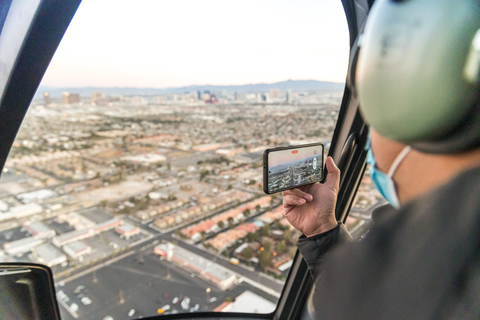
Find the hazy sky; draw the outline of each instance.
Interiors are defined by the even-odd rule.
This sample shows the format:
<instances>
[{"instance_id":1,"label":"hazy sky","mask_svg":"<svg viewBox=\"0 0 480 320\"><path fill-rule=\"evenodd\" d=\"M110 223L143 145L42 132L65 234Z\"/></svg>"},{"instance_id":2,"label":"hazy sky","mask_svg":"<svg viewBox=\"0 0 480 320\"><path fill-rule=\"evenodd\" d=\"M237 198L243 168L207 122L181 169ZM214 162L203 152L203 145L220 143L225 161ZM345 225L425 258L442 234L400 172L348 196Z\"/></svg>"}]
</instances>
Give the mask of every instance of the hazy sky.
<instances>
[{"instance_id":1,"label":"hazy sky","mask_svg":"<svg viewBox=\"0 0 480 320\"><path fill-rule=\"evenodd\" d=\"M163 87L182 86L194 84L214 84L218 85L275 82L290 79L311 79L344 82L348 57L348 29L340 0L201 0L128 0L83 0L55 55L41 85L50 86L110 86Z\"/></svg>"}]
</instances>

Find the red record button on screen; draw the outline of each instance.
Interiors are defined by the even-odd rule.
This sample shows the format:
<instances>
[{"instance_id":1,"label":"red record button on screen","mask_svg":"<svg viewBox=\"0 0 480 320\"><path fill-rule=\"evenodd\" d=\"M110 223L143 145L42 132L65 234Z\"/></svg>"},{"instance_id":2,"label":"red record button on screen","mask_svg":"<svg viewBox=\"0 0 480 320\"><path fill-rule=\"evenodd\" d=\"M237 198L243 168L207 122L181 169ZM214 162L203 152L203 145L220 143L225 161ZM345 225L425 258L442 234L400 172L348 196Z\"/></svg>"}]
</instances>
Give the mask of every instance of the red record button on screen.
<instances>
[{"instance_id":1,"label":"red record button on screen","mask_svg":"<svg viewBox=\"0 0 480 320\"><path fill-rule=\"evenodd\" d=\"M294 154L298 153L298 150L294 150L293 149L292 154Z\"/></svg>"}]
</instances>

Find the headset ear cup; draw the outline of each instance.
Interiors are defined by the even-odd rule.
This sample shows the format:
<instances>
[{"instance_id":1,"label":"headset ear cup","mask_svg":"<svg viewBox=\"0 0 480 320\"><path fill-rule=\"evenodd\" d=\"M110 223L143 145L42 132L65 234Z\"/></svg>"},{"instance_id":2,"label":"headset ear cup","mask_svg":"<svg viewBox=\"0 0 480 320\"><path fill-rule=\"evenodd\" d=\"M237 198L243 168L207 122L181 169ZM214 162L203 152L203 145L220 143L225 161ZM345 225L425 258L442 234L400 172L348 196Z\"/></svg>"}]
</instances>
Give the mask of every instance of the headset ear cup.
<instances>
[{"instance_id":1,"label":"headset ear cup","mask_svg":"<svg viewBox=\"0 0 480 320\"><path fill-rule=\"evenodd\" d=\"M384 137L410 145L421 151L432 153L454 153L480 146L480 106L478 96L480 85L478 81L480 60L480 50L476 51L476 44L480 48L480 40L472 44L475 34L480 27L480 1L476 0L453 1L449 0L423 0L407 1L377 0L370 11L361 42L361 51L355 52L359 57L352 56L348 80L358 97L362 116L368 124Z\"/></svg>"},{"instance_id":2,"label":"headset ear cup","mask_svg":"<svg viewBox=\"0 0 480 320\"><path fill-rule=\"evenodd\" d=\"M437 154L439 153L444 154L450 154L470 151L480 147L480 89L477 95L476 103L471 108L467 115L460 124L452 130L445 132L443 136L435 139L436 140L420 140L410 144L413 148L426 153Z\"/></svg>"}]
</instances>

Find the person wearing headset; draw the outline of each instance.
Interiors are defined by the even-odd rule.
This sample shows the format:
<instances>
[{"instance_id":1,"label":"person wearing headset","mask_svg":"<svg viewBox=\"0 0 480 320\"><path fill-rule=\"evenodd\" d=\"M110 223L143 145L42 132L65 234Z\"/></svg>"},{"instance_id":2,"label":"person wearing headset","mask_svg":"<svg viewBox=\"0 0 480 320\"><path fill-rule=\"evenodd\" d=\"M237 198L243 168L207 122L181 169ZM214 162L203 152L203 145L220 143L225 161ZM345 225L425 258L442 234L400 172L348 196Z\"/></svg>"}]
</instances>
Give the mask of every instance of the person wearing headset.
<instances>
[{"instance_id":1,"label":"person wearing headset","mask_svg":"<svg viewBox=\"0 0 480 320\"><path fill-rule=\"evenodd\" d=\"M283 192L284 213L288 221L303 233L297 245L315 281L313 304L319 319L480 319L480 20L480 0L451 1L447 0L377 0L366 22L355 73L355 88L363 117L370 126L369 149L367 159L375 185L391 205L389 214L373 227L365 239L357 243L351 243L351 238L343 224L336 221L334 213L341 173L330 156L326 161L328 175L324 184L318 183Z\"/></svg>"}]
</instances>

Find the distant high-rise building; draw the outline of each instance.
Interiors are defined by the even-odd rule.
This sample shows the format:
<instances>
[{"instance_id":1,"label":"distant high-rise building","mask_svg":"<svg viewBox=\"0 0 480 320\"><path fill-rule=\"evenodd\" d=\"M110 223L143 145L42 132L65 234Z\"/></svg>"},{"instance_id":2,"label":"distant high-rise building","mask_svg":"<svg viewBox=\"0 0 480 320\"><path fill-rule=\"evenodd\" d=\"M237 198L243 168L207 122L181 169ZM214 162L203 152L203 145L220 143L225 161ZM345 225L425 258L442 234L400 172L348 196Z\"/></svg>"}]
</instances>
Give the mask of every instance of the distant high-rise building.
<instances>
[{"instance_id":1,"label":"distant high-rise building","mask_svg":"<svg viewBox=\"0 0 480 320\"><path fill-rule=\"evenodd\" d=\"M107 100L103 92L92 92L91 95L91 103L94 103L98 105L106 105L107 101Z\"/></svg>"},{"instance_id":2,"label":"distant high-rise building","mask_svg":"<svg viewBox=\"0 0 480 320\"><path fill-rule=\"evenodd\" d=\"M264 102L270 102L270 98L269 93L265 93L261 95L261 101Z\"/></svg>"},{"instance_id":3,"label":"distant high-rise building","mask_svg":"<svg viewBox=\"0 0 480 320\"><path fill-rule=\"evenodd\" d=\"M269 92L269 98L273 100L280 98L280 90L278 89L270 89Z\"/></svg>"},{"instance_id":4,"label":"distant high-rise building","mask_svg":"<svg viewBox=\"0 0 480 320\"><path fill-rule=\"evenodd\" d=\"M45 92L43 93L44 97L44 102L45 106L47 106L51 104L51 101L50 96L48 92Z\"/></svg>"},{"instance_id":5,"label":"distant high-rise building","mask_svg":"<svg viewBox=\"0 0 480 320\"><path fill-rule=\"evenodd\" d=\"M202 100L202 95L200 90L198 90L197 93L197 98L198 100Z\"/></svg>"},{"instance_id":6,"label":"distant high-rise building","mask_svg":"<svg viewBox=\"0 0 480 320\"><path fill-rule=\"evenodd\" d=\"M291 103L292 99L292 94L291 90L288 90L286 93L286 103Z\"/></svg>"},{"instance_id":7,"label":"distant high-rise building","mask_svg":"<svg viewBox=\"0 0 480 320\"><path fill-rule=\"evenodd\" d=\"M67 104L67 105L71 104L80 103L80 95L78 94L73 94L68 92L64 92L62 98L62 100L63 104Z\"/></svg>"},{"instance_id":8,"label":"distant high-rise building","mask_svg":"<svg viewBox=\"0 0 480 320\"><path fill-rule=\"evenodd\" d=\"M245 93L239 92L235 92L235 101L242 101L246 99L247 95Z\"/></svg>"}]
</instances>

